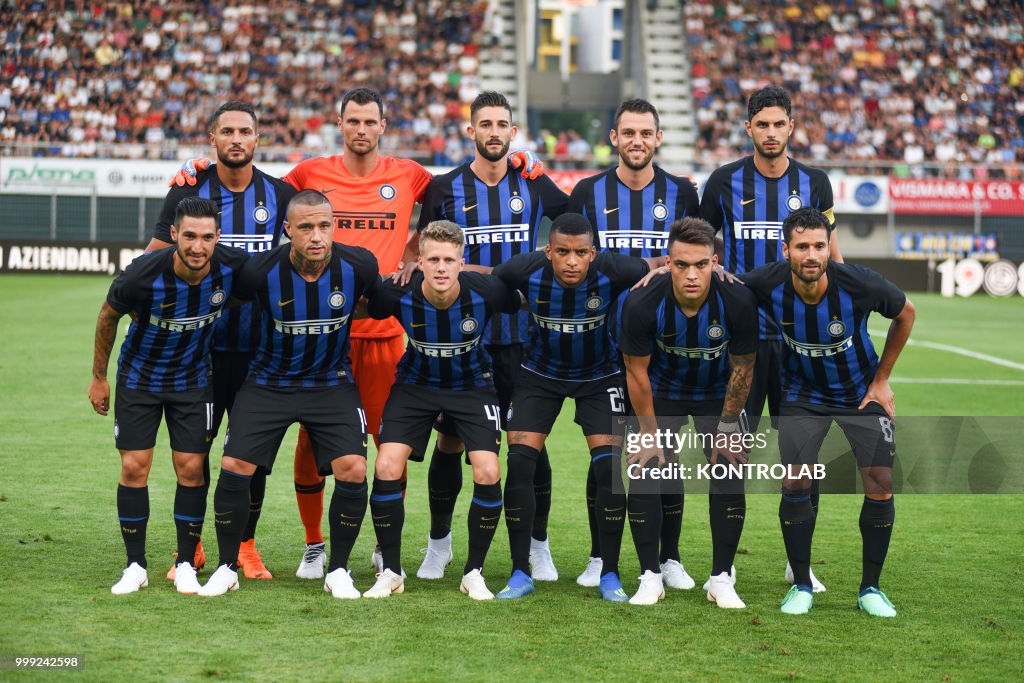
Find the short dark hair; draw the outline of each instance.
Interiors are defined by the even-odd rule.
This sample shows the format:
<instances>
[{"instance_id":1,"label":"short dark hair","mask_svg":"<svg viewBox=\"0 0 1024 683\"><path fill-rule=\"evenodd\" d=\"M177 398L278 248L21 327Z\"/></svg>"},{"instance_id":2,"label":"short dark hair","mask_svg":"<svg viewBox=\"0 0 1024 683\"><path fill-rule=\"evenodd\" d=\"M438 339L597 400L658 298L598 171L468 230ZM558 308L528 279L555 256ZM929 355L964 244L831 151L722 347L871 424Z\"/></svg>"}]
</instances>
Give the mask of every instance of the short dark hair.
<instances>
[{"instance_id":1,"label":"short dark hair","mask_svg":"<svg viewBox=\"0 0 1024 683\"><path fill-rule=\"evenodd\" d=\"M358 105L365 105L374 102L378 105L381 119L384 119L384 106L382 96L376 91L366 87L357 87L345 93L343 97L339 111L339 116L342 116L346 106L351 100Z\"/></svg>"},{"instance_id":2,"label":"short dark hair","mask_svg":"<svg viewBox=\"0 0 1024 683\"><path fill-rule=\"evenodd\" d=\"M471 105L470 114L471 121L473 121L478 111L485 107L501 107L506 109L509 113L510 121L512 114L511 107L506 97L501 93L494 91L485 91L478 94Z\"/></svg>"},{"instance_id":3,"label":"short dark hair","mask_svg":"<svg viewBox=\"0 0 1024 683\"><path fill-rule=\"evenodd\" d=\"M299 192L289 201L286 212L286 217L290 220L292 208L298 206L315 206L326 205L331 206L330 200L322 193L316 190L311 189L307 189Z\"/></svg>"},{"instance_id":4,"label":"short dark hair","mask_svg":"<svg viewBox=\"0 0 1024 683\"><path fill-rule=\"evenodd\" d=\"M550 234L559 233L568 236L574 236L586 234L593 236L593 229L589 221L580 213L565 213L555 218L551 225Z\"/></svg>"},{"instance_id":5,"label":"short dark hair","mask_svg":"<svg viewBox=\"0 0 1024 683\"><path fill-rule=\"evenodd\" d=\"M648 113L653 115L655 123L655 131L660 130L660 119L657 110L649 101L638 98L632 98L622 102L616 112L614 120L614 127L617 131L622 115L626 112L644 114Z\"/></svg>"},{"instance_id":6,"label":"short dark hair","mask_svg":"<svg viewBox=\"0 0 1024 683\"><path fill-rule=\"evenodd\" d=\"M185 217L198 218L213 218L219 230L219 224L217 220L219 214L217 206L210 200L194 196L182 199L177 205L175 211L174 223L175 228L179 228L182 222Z\"/></svg>"},{"instance_id":7,"label":"short dark hair","mask_svg":"<svg viewBox=\"0 0 1024 683\"><path fill-rule=\"evenodd\" d=\"M754 92L748 100L747 109L747 121L752 120L757 113L766 108L771 107L781 107L785 112L787 117L791 116L792 104L789 93L783 88L779 86L773 85L761 89Z\"/></svg>"},{"instance_id":8,"label":"short dark hair","mask_svg":"<svg viewBox=\"0 0 1024 683\"><path fill-rule=\"evenodd\" d=\"M794 229L801 229L799 230L825 228L828 236L830 237L833 227L828 218L823 213L816 209L808 206L800 208L790 213L784 221L782 226L784 242L788 244Z\"/></svg>"},{"instance_id":9,"label":"short dark hair","mask_svg":"<svg viewBox=\"0 0 1024 683\"><path fill-rule=\"evenodd\" d=\"M258 129L258 119L256 111L254 107L248 103L236 100L232 100L224 103L215 111L210 120L209 130L214 131L218 124L220 116L225 113L231 111L239 111L248 114L252 119L254 130Z\"/></svg>"},{"instance_id":10,"label":"short dark hair","mask_svg":"<svg viewBox=\"0 0 1024 683\"><path fill-rule=\"evenodd\" d=\"M686 244L697 244L707 246L714 251L715 247L715 230L706 220L691 216L679 219L671 224L669 233L668 248L670 249L675 242L680 242Z\"/></svg>"}]
</instances>

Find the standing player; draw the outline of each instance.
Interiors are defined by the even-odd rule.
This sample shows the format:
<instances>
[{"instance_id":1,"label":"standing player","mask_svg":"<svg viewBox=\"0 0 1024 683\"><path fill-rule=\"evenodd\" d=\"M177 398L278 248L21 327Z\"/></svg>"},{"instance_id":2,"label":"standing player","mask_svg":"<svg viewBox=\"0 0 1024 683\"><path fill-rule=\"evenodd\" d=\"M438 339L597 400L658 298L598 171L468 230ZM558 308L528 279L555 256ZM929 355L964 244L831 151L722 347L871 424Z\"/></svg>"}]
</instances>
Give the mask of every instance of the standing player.
<instances>
[{"instance_id":1,"label":"standing player","mask_svg":"<svg viewBox=\"0 0 1024 683\"><path fill-rule=\"evenodd\" d=\"M418 252L414 234L409 232L413 207L421 198L431 175L415 161L380 155L379 141L386 128L382 97L370 88L360 87L346 93L340 106L338 124L345 146L345 154L305 160L283 178L298 190L311 189L321 191L332 202L335 225L334 240L346 244L364 247L376 255L382 273L392 273L403 263L414 263ZM360 320L352 322L352 369L368 419L368 430L379 444L378 427L383 408L393 382L396 366L404 351L401 327L394 319L382 321ZM295 458L296 497L306 536L305 553L296 574L300 578L317 579L322 577L326 558L321 527L324 479L318 474L307 435L300 429ZM523 178L535 178L543 173L543 166L530 152L516 152L509 156L508 163L521 170ZM184 168L172 182L191 185L195 179L189 168ZM374 552L374 565L380 570L380 553Z\"/></svg>"},{"instance_id":2,"label":"standing player","mask_svg":"<svg viewBox=\"0 0 1024 683\"><path fill-rule=\"evenodd\" d=\"M789 94L782 87L770 86L753 93L748 101L745 129L755 148L752 155L716 169L706 182L700 206L700 215L722 234L723 248L720 259L727 271L741 274L763 265L783 259L782 223L791 212L803 207L812 207L822 212L834 227L833 198L831 185L824 171L805 166L786 155L787 144L795 126ZM767 397L770 416L778 416L781 397L780 336L774 325L762 314L756 372L745 411L749 431L756 432ZM836 262L842 262L837 236L832 234L830 257ZM825 592L825 586L811 574L815 592ZM785 579L793 584L792 569L787 566ZM818 499L816 490L812 495L816 511Z\"/></svg>"},{"instance_id":3,"label":"standing player","mask_svg":"<svg viewBox=\"0 0 1024 683\"><path fill-rule=\"evenodd\" d=\"M515 255L535 250L539 225L545 216L553 219L565 212L568 198L547 176L529 180L509 171L505 158L518 129L511 122L511 108L504 96L495 92L483 92L473 101L467 134L475 141L475 158L448 173L434 178L427 187L419 223L420 231L433 220L447 219L464 228L466 271L487 272ZM462 481L461 454L463 447L446 419L438 424L439 435L428 472L431 524L426 555L416 575L425 579L442 579L446 565L452 560L450 525ZM521 362L528 323L528 313L496 314L485 327L485 348L489 356L504 428L515 379ZM551 501L551 469L546 448L540 451L534 485L538 503L531 537L530 564L534 580L555 581L558 577L547 539L547 524Z\"/></svg>"},{"instance_id":4,"label":"standing player","mask_svg":"<svg viewBox=\"0 0 1024 683\"><path fill-rule=\"evenodd\" d=\"M573 188L569 210L583 214L590 222L596 234L599 248L632 256L661 257L667 254L670 225L681 218L697 215L699 208L699 198L690 179L669 174L652 162L663 136L657 111L650 102L642 99L631 99L623 102L617 110L613 128L608 135L619 156L617 165L604 172L582 180ZM692 589L695 584L680 561L679 544L683 510L683 494L665 493L660 559L660 568L667 586L679 589ZM593 474L587 473L587 503L591 534L591 551L587 568L576 580L581 586L597 586L601 575L594 507L595 489ZM619 325L612 319L613 340L618 340ZM616 315L621 311L623 296L618 303Z\"/></svg>"},{"instance_id":5,"label":"standing player","mask_svg":"<svg viewBox=\"0 0 1024 683\"><path fill-rule=\"evenodd\" d=\"M348 356L350 318L361 296L370 293L378 283L377 263L369 251L332 242L334 224L330 202L319 191L300 191L288 204L285 230L291 242L254 257L240 277L238 297L256 300L263 317L263 331L248 379L239 393L232 415L214 501L220 565L199 593L212 597L238 588L237 570L239 546L249 513L248 496L250 478L259 466L270 472L282 439L290 425L298 421L306 427L320 472L333 472L335 485L330 507L331 555L323 588L336 598L359 599L346 565L366 511L366 421L352 377Z\"/></svg>"},{"instance_id":6,"label":"standing player","mask_svg":"<svg viewBox=\"0 0 1024 683\"><path fill-rule=\"evenodd\" d=\"M265 174L253 165L253 158L259 139L257 114L249 104L230 100L217 109L211 120L210 141L216 152L217 164L198 172L195 185L172 188L167 195L148 251L169 247L173 241L170 231L175 209L181 199L196 196L213 201L220 211L217 218L221 243L255 254L275 247L279 242L287 204L295 192L291 185ZM259 335L260 325L259 313L250 302L226 311L214 326L214 343L212 356L214 405L212 439L216 437L225 412L230 413L236 395L247 375ZM255 546L254 536L265 496L266 472L258 469L251 478L249 522L242 536L238 562L247 578L272 579ZM196 570L206 561L201 543L197 549ZM205 487L209 487L209 463L207 459L204 471ZM167 578L173 580L175 570L172 566Z\"/></svg>"},{"instance_id":7,"label":"standing player","mask_svg":"<svg viewBox=\"0 0 1024 683\"><path fill-rule=\"evenodd\" d=\"M783 338L782 361L783 376L779 444L783 465L797 466L816 463L821 445L833 421L842 428L858 462L865 492L860 521L863 549L862 576L858 606L873 616L894 617L897 611L879 587L879 579L888 550L894 518L892 475L894 453L895 406L889 378L897 359L910 334L915 317L915 307L897 287L869 269L830 261L831 218L817 210L806 206L790 213L783 224L783 260L745 274L744 281L757 296L760 306L778 326ZM779 514L788 559L796 580L781 605L785 614L805 614L813 605L810 560L816 514L811 503L811 480L793 477L785 481ZM877 356L866 326L871 311L892 319L881 358Z\"/></svg>"},{"instance_id":8,"label":"standing player","mask_svg":"<svg viewBox=\"0 0 1024 683\"><path fill-rule=\"evenodd\" d=\"M118 515L127 553L127 567L111 591L117 595L135 592L148 585L145 545L149 514L148 475L152 465L156 436L162 414L166 416L177 482L174 507L178 555L174 584L179 593L197 593L199 586L192 563L205 516L204 462L210 447L212 426L212 391L208 380L213 327L235 285L237 274L247 256L243 252L218 245L217 208L208 200L188 197L177 205L170 236L177 246L147 254L133 261L112 284L97 320L92 378L88 394L94 410L105 417L109 410L110 389L107 379L108 363L120 318L128 313L133 319L123 344L118 362L114 433L122 464L117 496Z\"/></svg>"},{"instance_id":9,"label":"standing player","mask_svg":"<svg viewBox=\"0 0 1024 683\"><path fill-rule=\"evenodd\" d=\"M749 391L758 339L756 298L745 286L720 281L712 275L717 263L714 229L701 219L689 217L673 223L669 238L669 276L662 275L628 296L622 311L620 345L625 364L628 394L643 433L652 433L659 428L655 416L692 416L697 434L739 434L738 420ZM707 598L724 608L742 608L746 606L736 593L731 580L731 569L742 531L746 505L741 481L730 481L726 486L713 488L709 496L713 557ZM630 601L634 604L654 604L663 597L664 564L659 566L658 549L663 512L659 492L631 492L627 499L630 525L642 571L640 587ZM716 453L706 441L705 454L714 462L733 461L739 453ZM682 426L676 422L659 425L664 429Z\"/></svg>"},{"instance_id":10,"label":"standing player","mask_svg":"<svg viewBox=\"0 0 1024 683\"><path fill-rule=\"evenodd\" d=\"M549 244L543 253L520 254L495 269L494 274L524 294L534 320L529 344L516 382L508 428L509 447L505 501L513 571L506 587L496 596L505 599L519 598L534 592L534 583L528 573L530 538L536 503L533 489L534 471L540 451L567 397L576 400L575 420L585 434L597 485L597 521L604 574L600 578L601 597L610 601L626 601L618 575L618 559L625 516L626 497L613 491L613 478L618 475L613 463L622 438L614 435L617 418L620 422L625 413L623 384L607 322L618 296L648 272L650 265L646 260L595 250L591 226L581 214L566 213L552 222Z\"/></svg>"},{"instance_id":11,"label":"standing player","mask_svg":"<svg viewBox=\"0 0 1024 683\"><path fill-rule=\"evenodd\" d=\"M469 548L460 589L476 600L494 599L481 573L501 512L500 470L497 454L501 439L498 399L494 389L489 358L482 347L487 321L499 313L514 313L520 309L521 295L492 276L463 271L464 238L460 227L450 221L434 221L421 231L419 270L405 286L387 282L369 300L368 311L377 320L393 316L400 321L410 341L398 368L397 378L385 408L370 507L385 566L374 585L363 597L386 597L404 590L400 561L404 508L400 477L411 454L425 452L432 426L442 411L454 437L465 443L473 470L474 490L468 518Z\"/></svg>"}]
</instances>

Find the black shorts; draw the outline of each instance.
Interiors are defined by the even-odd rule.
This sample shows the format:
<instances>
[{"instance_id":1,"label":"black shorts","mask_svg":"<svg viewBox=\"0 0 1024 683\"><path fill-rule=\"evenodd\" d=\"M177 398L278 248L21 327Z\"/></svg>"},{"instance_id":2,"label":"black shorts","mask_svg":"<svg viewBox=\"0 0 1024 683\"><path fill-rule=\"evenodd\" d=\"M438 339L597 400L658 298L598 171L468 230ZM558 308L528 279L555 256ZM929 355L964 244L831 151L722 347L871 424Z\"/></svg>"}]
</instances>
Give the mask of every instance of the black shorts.
<instances>
[{"instance_id":1,"label":"black shorts","mask_svg":"<svg viewBox=\"0 0 1024 683\"><path fill-rule=\"evenodd\" d=\"M746 418L751 433L757 430L764 406L767 398L772 427L778 429L778 418L780 414L782 393L781 384L782 369L780 356L781 352L781 340L761 340L758 345L754 368L754 374L745 407Z\"/></svg>"},{"instance_id":2,"label":"black shorts","mask_svg":"<svg viewBox=\"0 0 1024 683\"><path fill-rule=\"evenodd\" d=\"M515 385L515 380L521 363L523 352L523 345L518 343L507 345L486 345L486 350L491 359L493 380L500 412L502 430L507 429L507 417ZM442 413L435 425L438 432L447 436L457 437L454 423L446 418L447 413ZM422 461L422 456L417 459Z\"/></svg>"},{"instance_id":3,"label":"black shorts","mask_svg":"<svg viewBox=\"0 0 1024 683\"><path fill-rule=\"evenodd\" d=\"M179 392L152 392L118 386L115 393L114 414L114 435L116 448L120 450L146 450L154 448L161 417L166 416L171 450L185 453L208 453L211 445L213 414L212 392L210 388Z\"/></svg>"},{"instance_id":4,"label":"black shorts","mask_svg":"<svg viewBox=\"0 0 1024 683\"><path fill-rule=\"evenodd\" d=\"M365 414L355 385L347 383L331 387L305 388L280 388L263 386L249 379L238 393L229 421L229 426L225 441L224 455L259 466L270 472L282 440L289 427L298 421L305 428L310 439L320 475L330 474L332 461L343 456L355 454L366 457L367 439Z\"/></svg>"},{"instance_id":5,"label":"black shorts","mask_svg":"<svg viewBox=\"0 0 1024 683\"><path fill-rule=\"evenodd\" d=\"M254 352L239 352L213 351L211 355L212 359L213 416L212 438L216 437L225 414L232 410L235 398L248 376L250 362L254 356Z\"/></svg>"},{"instance_id":6,"label":"black shorts","mask_svg":"<svg viewBox=\"0 0 1024 683\"><path fill-rule=\"evenodd\" d=\"M692 419L695 431L700 434L716 434L721 415L724 399L712 399L704 401L692 401L661 399L654 396L654 404L655 414L659 419L659 428L678 431L688 424L688 417ZM710 441L703 441L705 457L710 458L712 451ZM674 451L671 455L670 462L678 460ZM666 457L671 452L666 450Z\"/></svg>"},{"instance_id":7,"label":"black shorts","mask_svg":"<svg viewBox=\"0 0 1024 683\"><path fill-rule=\"evenodd\" d=\"M862 410L815 406L804 403L783 403L780 419L778 440L782 464L811 465L818 463L820 448L833 422L839 425L853 451L859 468L874 467L893 467L896 452L895 437L895 422L879 404L872 402Z\"/></svg>"},{"instance_id":8,"label":"black shorts","mask_svg":"<svg viewBox=\"0 0 1024 683\"><path fill-rule=\"evenodd\" d=\"M544 377L522 367L518 373L516 387L510 410L508 430L549 434L559 414L564 400L570 398L575 400L575 421L582 429L585 436L621 434L625 416L625 390L621 373L594 380L584 381L569 381Z\"/></svg>"},{"instance_id":9,"label":"black shorts","mask_svg":"<svg viewBox=\"0 0 1024 683\"><path fill-rule=\"evenodd\" d=\"M497 397L493 389L487 388L461 391L440 389L412 384L394 384L383 412L379 439L381 444L391 442L400 443L410 446L414 454L424 454L429 439L431 428L443 407L446 424L453 432L443 432L455 436L465 443L467 451L489 451L497 453L501 444L500 415Z\"/></svg>"}]
</instances>

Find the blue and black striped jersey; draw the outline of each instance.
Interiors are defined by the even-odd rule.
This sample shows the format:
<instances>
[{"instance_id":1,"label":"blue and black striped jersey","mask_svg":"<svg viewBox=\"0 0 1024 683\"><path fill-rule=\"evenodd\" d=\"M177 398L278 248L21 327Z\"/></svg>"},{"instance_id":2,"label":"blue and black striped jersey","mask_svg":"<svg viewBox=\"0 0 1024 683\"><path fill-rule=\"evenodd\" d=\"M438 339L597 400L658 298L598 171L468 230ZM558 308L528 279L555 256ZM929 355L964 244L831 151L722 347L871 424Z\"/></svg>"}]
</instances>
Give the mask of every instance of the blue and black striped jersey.
<instances>
[{"instance_id":1,"label":"blue and black striped jersey","mask_svg":"<svg viewBox=\"0 0 1024 683\"><path fill-rule=\"evenodd\" d=\"M617 356L610 335L608 317L620 293L627 290L650 270L646 260L602 251L590 264L585 281L573 288L563 287L555 277L550 261L542 251L516 256L493 271L510 287L518 289L526 298L534 323L530 329L530 341L525 350L523 368L553 379L582 381L597 379L618 373Z\"/></svg>"},{"instance_id":2,"label":"blue and black striped jersey","mask_svg":"<svg viewBox=\"0 0 1024 683\"><path fill-rule=\"evenodd\" d=\"M263 331L250 368L250 375L258 384L276 387L313 387L332 386L352 381L349 361L350 317L361 297L372 293L379 281L377 261L369 251L335 242L332 246L332 258L327 268L315 282L308 282L295 270L290 259L291 245L285 244L252 258L240 277L237 295L245 300L254 299L262 314Z\"/></svg>"},{"instance_id":3,"label":"blue and black striped jersey","mask_svg":"<svg viewBox=\"0 0 1024 683\"><path fill-rule=\"evenodd\" d=\"M700 205L700 215L722 234L724 245L724 268L730 272L744 273L771 262L782 260L782 223L792 211L807 206L819 209L834 225L833 196L830 182L824 171L809 167L790 158L787 172L781 178L768 178L760 174L755 167L753 156L749 156L716 169L707 180Z\"/></svg>"},{"instance_id":4,"label":"blue and black striped jersey","mask_svg":"<svg viewBox=\"0 0 1024 683\"><path fill-rule=\"evenodd\" d=\"M404 288L389 281L380 285L369 301L368 311L375 319L397 318L405 330L408 338L407 348L397 367L396 382L422 385L441 389L466 390L493 386L490 359L481 344L487 320L498 313L510 314L519 310L521 301L518 291L509 288L498 278L480 273L464 272L459 273L459 295L449 308L439 309L429 302L423 294L424 274L418 271Z\"/></svg>"},{"instance_id":5,"label":"blue and black striped jersey","mask_svg":"<svg viewBox=\"0 0 1024 683\"><path fill-rule=\"evenodd\" d=\"M893 284L873 271L862 266L829 261L826 271L828 285L825 297L817 304L805 304L794 289L789 262L781 261L752 271L744 276L744 282L756 295L760 306L780 328L783 342L783 401L839 408L857 408L878 368L878 357L867 329L868 315L875 310L886 318L896 318L906 302L906 295Z\"/></svg>"},{"instance_id":6,"label":"blue and black striped jersey","mask_svg":"<svg viewBox=\"0 0 1024 683\"><path fill-rule=\"evenodd\" d=\"M462 227L465 238L464 258L467 265L495 267L518 254L535 250L538 230L544 216L553 219L565 212L568 201L567 195L547 176L527 181L513 170L494 186L488 186L473 173L470 163L466 163L445 174L434 177L428 185L423 199L418 229L422 230L431 221L442 219L450 220ZM506 345L525 341L528 318L525 311L512 315L498 315L489 322L484 343Z\"/></svg>"},{"instance_id":7,"label":"blue and black striped jersey","mask_svg":"<svg viewBox=\"0 0 1024 683\"><path fill-rule=\"evenodd\" d=\"M254 166L252 181L244 191L232 192L222 185L216 171L216 164L198 174L195 186L174 187L167 193L154 233L155 238L168 243L172 242L170 231L177 205L183 198L195 196L212 200L219 208L218 226L221 230L220 243L244 250L251 254L267 251L278 245L281 237L287 204L297 191L288 183L267 175ZM259 315L250 302L227 310L214 327L214 350L220 351L248 352L254 350L258 342L260 326Z\"/></svg>"},{"instance_id":8,"label":"blue and black striped jersey","mask_svg":"<svg viewBox=\"0 0 1024 683\"><path fill-rule=\"evenodd\" d=\"M219 317L228 298L237 288L239 271L248 258L245 252L218 244L210 261L210 272L197 285L191 285L174 274L174 246L137 257L113 282L107 295L107 303L121 314L132 314L133 320L122 345L118 363L117 384L127 388L153 392L181 392L208 387L211 370L209 355L213 339L214 324Z\"/></svg>"},{"instance_id":9,"label":"blue and black striped jersey","mask_svg":"<svg viewBox=\"0 0 1024 683\"><path fill-rule=\"evenodd\" d=\"M678 305L673 291L671 275L666 274L656 278L645 287L629 293L623 308L620 350L629 356L650 356L648 372L654 397L671 400L700 400L724 398L731 370L728 356L755 353L758 345L757 302L753 293L740 284L719 282L717 276L712 276L707 298L695 316L687 317Z\"/></svg>"},{"instance_id":10,"label":"blue and black striped jersey","mask_svg":"<svg viewBox=\"0 0 1024 683\"><path fill-rule=\"evenodd\" d=\"M654 164L655 178L643 189L633 190L619 180L616 167L579 181L570 196L568 211L584 214L595 230L595 243L599 250L607 250L631 256L646 257L659 257L667 253L669 227L674 221L687 216L697 215L699 208L698 196L690 179L669 174Z\"/></svg>"}]
</instances>

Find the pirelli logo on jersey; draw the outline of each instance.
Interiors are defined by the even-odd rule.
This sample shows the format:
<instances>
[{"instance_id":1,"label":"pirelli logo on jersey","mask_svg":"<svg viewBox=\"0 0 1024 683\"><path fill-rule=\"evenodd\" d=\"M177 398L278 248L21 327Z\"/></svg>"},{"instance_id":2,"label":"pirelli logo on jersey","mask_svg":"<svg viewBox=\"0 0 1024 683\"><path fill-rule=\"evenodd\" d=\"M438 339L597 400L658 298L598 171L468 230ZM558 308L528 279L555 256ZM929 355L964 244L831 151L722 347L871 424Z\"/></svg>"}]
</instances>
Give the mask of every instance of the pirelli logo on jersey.
<instances>
[{"instance_id":1,"label":"pirelli logo on jersey","mask_svg":"<svg viewBox=\"0 0 1024 683\"><path fill-rule=\"evenodd\" d=\"M530 243L528 224L519 224L495 225L463 228L466 246L477 245L513 243Z\"/></svg>"},{"instance_id":2,"label":"pirelli logo on jersey","mask_svg":"<svg viewBox=\"0 0 1024 683\"><path fill-rule=\"evenodd\" d=\"M657 339L656 342L659 348L665 353L689 359L704 360L714 360L719 358L723 355L728 345L728 341L716 347L702 348L692 348L673 346L664 343L661 339Z\"/></svg>"},{"instance_id":3,"label":"pirelli logo on jersey","mask_svg":"<svg viewBox=\"0 0 1024 683\"><path fill-rule=\"evenodd\" d=\"M602 314L597 316L577 319L567 318L560 318L541 316L534 313L533 317L539 327L545 329L567 334L585 333L597 329L605 323L606 314Z\"/></svg>"},{"instance_id":4,"label":"pirelli logo on jersey","mask_svg":"<svg viewBox=\"0 0 1024 683\"><path fill-rule=\"evenodd\" d=\"M783 239L782 223L775 221L750 221L746 222L736 222L734 225L734 231L738 238L742 239L765 240L772 240L779 241Z\"/></svg>"},{"instance_id":5,"label":"pirelli logo on jersey","mask_svg":"<svg viewBox=\"0 0 1024 683\"><path fill-rule=\"evenodd\" d=\"M853 347L853 337L847 337L837 342L829 344L816 344L799 342L795 340L783 333L783 339L786 345L794 352L801 356L814 357L830 357L845 352Z\"/></svg>"},{"instance_id":6,"label":"pirelli logo on jersey","mask_svg":"<svg viewBox=\"0 0 1024 683\"><path fill-rule=\"evenodd\" d=\"M351 230L395 231L397 214L393 212L368 212L346 211L334 211L335 229Z\"/></svg>"},{"instance_id":7,"label":"pirelli logo on jersey","mask_svg":"<svg viewBox=\"0 0 1024 683\"><path fill-rule=\"evenodd\" d=\"M219 309L208 314L201 316L178 318L163 318L151 315L149 321L153 325L172 332L184 332L200 329L208 325L217 320L220 316L222 311Z\"/></svg>"},{"instance_id":8,"label":"pirelli logo on jersey","mask_svg":"<svg viewBox=\"0 0 1024 683\"><path fill-rule=\"evenodd\" d=\"M346 315L340 318L319 319L291 321L282 321L274 318L274 325L276 330L282 334L295 335L316 335L329 334L339 330L348 322L350 316Z\"/></svg>"},{"instance_id":9,"label":"pirelli logo on jersey","mask_svg":"<svg viewBox=\"0 0 1024 683\"><path fill-rule=\"evenodd\" d=\"M636 249L667 250L669 233L665 232L642 230L607 230L599 233L599 242L602 249Z\"/></svg>"},{"instance_id":10,"label":"pirelli logo on jersey","mask_svg":"<svg viewBox=\"0 0 1024 683\"><path fill-rule=\"evenodd\" d=\"M469 341L454 343L434 343L418 341L410 337L409 341L418 352L427 357L446 358L458 357L470 352L479 345L480 337L477 337Z\"/></svg>"},{"instance_id":11,"label":"pirelli logo on jersey","mask_svg":"<svg viewBox=\"0 0 1024 683\"><path fill-rule=\"evenodd\" d=\"M244 250L249 253L254 254L270 250L273 245L273 235L222 234L218 242L228 246Z\"/></svg>"}]
</instances>

